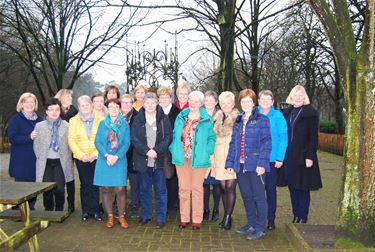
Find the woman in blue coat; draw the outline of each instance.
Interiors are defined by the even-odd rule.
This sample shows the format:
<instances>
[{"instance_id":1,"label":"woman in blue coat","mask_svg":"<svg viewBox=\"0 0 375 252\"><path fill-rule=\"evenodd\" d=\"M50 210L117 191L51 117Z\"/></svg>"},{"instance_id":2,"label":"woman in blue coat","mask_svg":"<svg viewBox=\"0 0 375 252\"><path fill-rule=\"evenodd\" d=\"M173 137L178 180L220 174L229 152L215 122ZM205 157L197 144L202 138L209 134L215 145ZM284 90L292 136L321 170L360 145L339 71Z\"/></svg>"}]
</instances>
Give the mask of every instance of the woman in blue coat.
<instances>
[{"instance_id":1,"label":"woman in blue coat","mask_svg":"<svg viewBox=\"0 0 375 252\"><path fill-rule=\"evenodd\" d=\"M94 181L94 185L101 186L102 188L103 202L104 208L108 215L106 227L111 229L114 225L114 218L112 206L112 188L115 188L116 197L119 216L118 221L120 224L121 228L128 229L128 224L123 214L125 210L125 187L127 184L127 162L126 153L130 144L130 131L128 123L123 118L120 113L121 103L118 99L109 99L106 103L109 112L105 118L100 124L98 130L95 141L95 145L99 153L95 168Z\"/></svg>"},{"instance_id":2,"label":"woman in blue coat","mask_svg":"<svg viewBox=\"0 0 375 252\"><path fill-rule=\"evenodd\" d=\"M34 130L36 123L37 123L43 120L36 112L38 108L38 102L35 95L27 92L21 95L17 104L17 113L10 118L8 125L8 136L11 146L10 152L9 175L15 179L15 181L23 181L34 182L36 178L36 157L33 148L33 142L37 135L36 131ZM36 198L29 201L30 209L34 209Z\"/></svg>"},{"instance_id":3,"label":"woman in blue coat","mask_svg":"<svg viewBox=\"0 0 375 252\"><path fill-rule=\"evenodd\" d=\"M271 149L271 139L269 118L259 113L257 108L253 108L256 104L256 95L252 89L245 89L240 92L239 99L243 112L237 118L233 127L232 139L229 146L229 150L225 166L228 172L237 172L237 179L245 208L247 216L247 224L237 230L237 233L250 233L246 239L257 240L262 238L265 234L266 230L265 225L267 218L267 202L265 194L265 176L269 171L269 161Z\"/></svg>"}]
</instances>

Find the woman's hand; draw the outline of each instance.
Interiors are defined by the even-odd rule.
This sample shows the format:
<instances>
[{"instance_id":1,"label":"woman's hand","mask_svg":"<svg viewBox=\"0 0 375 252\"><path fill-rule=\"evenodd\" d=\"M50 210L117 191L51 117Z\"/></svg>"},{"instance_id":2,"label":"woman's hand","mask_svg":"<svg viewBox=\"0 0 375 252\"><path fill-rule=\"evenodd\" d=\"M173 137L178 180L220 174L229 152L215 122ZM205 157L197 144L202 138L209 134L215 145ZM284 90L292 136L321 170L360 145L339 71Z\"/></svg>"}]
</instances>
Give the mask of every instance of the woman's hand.
<instances>
[{"instance_id":1,"label":"woman's hand","mask_svg":"<svg viewBox=\"0 0 375 252\"><path fill-rule=\"evenodd\" d=\"M111 166L112 166L117 162L118 158L118 156L109 154L107 156L107 164Z\"/></svg>"},{"instance_id":2,"label":"woman's hand","mask_svg":"<svg viewBox=\"0 0 375 252\"><path fill-rule=\"evenodd\" d=\"M33 141L37 136L37 132L34 130L33 130L30 135L30 137Z\"/></svg>"},{"instance_id":3,"label":"woman's hand","mask_svg":"<svg viewBox=\"0 0 375 252\"><path fill-rule=\"evenodd\" d=\"M156 159L157 157L157 152L155 150L151 149L146 153L147 157Z\"/></svg>"},{"instance_id":4,"label":"woman's hand","mask_svg":"<svg viewBox=\"0 0 375 252\"><path fill-rule=\"evenodd\" d=\"M256 172L258 176L263 175L265 172L265 168L263 167L257 166L256 168Z\"/></svg>"},{"instance_id":5,"label":"woman's hand","mask_svg":"<svg viewBox=\"0 0 375 252\"><path fill-rule=\"evenodd\" d=\"M306 159L305 161L307 169L308 168L309 168L313 166L313 160L309 159Z\"/></svg>"},{"instance_id":6,"label":"woman's hand","mask_svg":"<svg viewBox=\"0 0 375 252\"><path fill-rule=\"evenodd\" d=\"M281 168L283 164L283 162L277 161L275 161L275 168Z\"/></svg>"}]
</instances>

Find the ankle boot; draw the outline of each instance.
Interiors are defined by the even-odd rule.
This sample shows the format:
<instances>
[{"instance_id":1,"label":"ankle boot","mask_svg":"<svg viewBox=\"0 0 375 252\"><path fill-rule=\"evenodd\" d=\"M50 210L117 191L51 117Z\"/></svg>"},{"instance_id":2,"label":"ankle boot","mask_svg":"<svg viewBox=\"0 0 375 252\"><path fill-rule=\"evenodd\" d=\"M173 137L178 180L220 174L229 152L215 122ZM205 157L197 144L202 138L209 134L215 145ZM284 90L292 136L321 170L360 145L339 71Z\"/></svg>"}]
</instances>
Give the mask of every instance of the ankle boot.
<instances>
[{"instance_id":1,"label":"ankle boot","mask_svg":"<svg viewBox=\"0 0 375 252\"><path fill-rule=\"evenodd\" d=\"M225 221L225 216L227 215L224 215L223 218L219 224L219 227L222 228L223 228L223 224Z\"/></svg>"},{"instance_id":2,"label":"ankle boot","mask_svg":"<svg viewBox=\"0 0 375 252\"><path fill-rule=\"evenodd\" d=\"M208 221L209 219L209 217L210 211L205 209L204 212L203 217L203 221Z\"/></svg>"},{"instance_id":3,"label":"ankle boot","mask_svg":"<svg viewBox=\"0 0 375 252\"><path fill-rule=\"evenodd\" d=\"M219 210L218 209L214 209L212 213L212 216L211 221L216 222L219 218Z\"/></svg>"},{"instance_id":4,"label":"ankle boot","mask_svg":"<svg viewBox=\"0 0 375 252\"><path fill-rule=\"evenodd\" d=\"M226 230L230 230L232 226L232 220L231 215L225 215L222 225L222 228Z\"/></svg>"}]
</instances>

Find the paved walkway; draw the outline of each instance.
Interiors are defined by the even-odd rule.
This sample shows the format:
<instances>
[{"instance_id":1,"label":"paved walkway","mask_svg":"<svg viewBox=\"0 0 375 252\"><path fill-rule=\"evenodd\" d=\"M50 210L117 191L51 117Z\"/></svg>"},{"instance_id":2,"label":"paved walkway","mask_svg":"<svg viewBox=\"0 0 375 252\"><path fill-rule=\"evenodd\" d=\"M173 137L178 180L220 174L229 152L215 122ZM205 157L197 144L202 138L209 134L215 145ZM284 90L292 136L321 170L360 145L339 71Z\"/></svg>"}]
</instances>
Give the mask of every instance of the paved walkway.
<instances>
[{"instance_id":1,"label":"paved walkway","mask_svg":"<svg viewBox=\"0 0 375 252\"><path fill-rule=\"evenodd\" d=\"M209 222L204 224L201 230L193 231L191 227L183 230L178 228L179 218L168 219L166 227L160 230L155 230L153 221L145 226L139 226L137 220L128 219L130 227L128 230L123 230L117 225L111 230L104 227L105 222L97 222L91 219L85 223L80 221L81 213L79 209L79 183L78 176L76 176L77 190L76 206L78 210L62 223L53 223L38 236L41 251L195 251L218 251L296 251L286 237L284 225L292 220L288 189L284 188L278 188L278 209L276 223L276 230L268 232L264 240L252 242L246 240L245 236L236 234L235 229L245 224L245 213L239 191L233 217L234 223L233 229L229 231L223 231L218 228L218 222ZM309 219L309 224L334 224L335 222L342 167L342 157L320 152L319 157L324 189L312 193L311 208ZM0 176L2 180L9 179L6 169L8 157L1 153L0 158ZM0 223L6 230L12 231L19 223L14 224L8 221ZM39 196L37 208L42 209L42 200ZM18 251L28 251L28 246L23 246Z\"/></svg>"}]
</instances>

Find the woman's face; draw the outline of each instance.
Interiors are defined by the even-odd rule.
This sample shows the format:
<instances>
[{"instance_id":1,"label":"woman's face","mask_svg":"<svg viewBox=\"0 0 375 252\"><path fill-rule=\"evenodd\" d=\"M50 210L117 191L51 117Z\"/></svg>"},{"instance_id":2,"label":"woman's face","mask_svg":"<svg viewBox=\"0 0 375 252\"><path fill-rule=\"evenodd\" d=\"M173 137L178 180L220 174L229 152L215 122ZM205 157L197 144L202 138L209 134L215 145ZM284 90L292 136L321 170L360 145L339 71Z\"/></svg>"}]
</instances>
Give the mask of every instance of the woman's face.
<instances>
[{"instance_id":1,"label":"woman's face","mask_svg":"<svg viewBox=\"0 0 375 252\"><path fill-rule=\"evenodd\" d=\"M144 102L143 106L146 112L148 113L152 113L156 111L157 104L156 100L152 99L148 99L145 101Z\"/></svg>"},{"instance_id":2,"label":"woman's face","mask_svg":"<svg viewBox=\"0 0 375 252\"><path fill-rule=\"evenodd\" d=\"M262 110L269 110L273 104L274 102L274 101L271 96L267 95L262 95L258 100L260 106Z\"/></svg>"},{"instance_id":3,"label":"woman's face","mask_svg":"<svg viewBox=\"0 0 375 252\"><path fill-rule=\"evenodd\" d=\"M141 88L142 89L137 90L134 95L137 101L143 101L145 94L145 90Z\"/></svg>"},{"instance_id":4,"label":"woman's face","mask_svg":"<svg viewBox=\"0 0 375 252\"><path fill-rule=\"evenodd\" d=\"M124 114L126 114L130 112L132 110L133 106L132 100L129 98L123 98L121 101L121 109Z\"/></svg>"},{"instance_id":5,"label":"woman's face","mask_svg":"<svg viewBox=\"0 0 375 252\"><path fill-rule=\"evenodd\" d=\"M293 102L293 106L295 107L299 107L303 105L304 103L305 98L305 94L302 91L298 90L300 91L296 91L292 96Z\"/></svg>"},{"instance_id":6,"label":"woman's face","mask_svg":"<svg viewBox=\"0 0 375 252\"><path fill-rule=\"evenodd\" d=\"M118 99L117 92L115 89L110 89L107 94L107 100L114 99Z\"/></svg>"},{"instance_id":7,"label":"woman's face","mask_svg":"<svg viewBox=\"0 0 375 252\"><path fill-rule=\"evenodd\" d=\"M231 98L227 98L223 99L220 103L221 110L222 110L224 114L228 114L231 113L234 107L234 104Z\"/></svg>"},{"instance_id":8,"label":"woman's face","mask_svg":"<svg viewBox=\"0 0 375 252\"><path fill-rule=\"evenodd\" d=\"M36 107L36 103L33 97L28 97L23 100L25 101L23 101L21 106L23 111L26 113L30 114L34 112Z\"/></svg>"},{"instance_id":9,"label":"woman's face","mask_svg":"<svg viewBox=\"0 0 375 252\"><path fill-rule=\"evenodd\" d=\"M251 97L247 96L248 97L244 97L240 102L242 110L247 114L251 113L253 109L254 105L254 103Z\"/></svg>"},{"instance_id":10,"label":"woman's face","mask_svg":"<svg viewBox=\"0 0 375 252\"><path fill-rule=\"evenodd\" d=\"M185 89L180 89L178 93L177 92L177 97L179 101L181 104L185 104L188 100L189 92Z\"/></svg>"},{"instance_id":11,"label":"woman's face","mask_svg":"<svg viewBox=\"0 0 375 252\"><path fill-rule=\"evenodd\" d=\"M93 111L93 106L91 102L85 101L81 101L79 104L79 111L85 116L90 116Z\"/></svg>"},{"instance_id":12,"label":"woman's face","mask_svg":"<svg viewBox=\"0 0 375 252\"><path fill-rule=\"evenodd\" d=\"M71 94L66 94L62 97L61 102L63 107L68 108L72 105L72 103L73 99Z\"/></svg>"},{"instance_id":13,"label":"woman's face","mask_svg":"<svg viewBox=\"0 0 375 252\"><path fill-rule=\"evenodd\" d=\"M117 104L113 102L110 102L108 105L108 112L110 117L113 118L117 118L120 111L120 106Z\"/></svg>"},{"instance_id":14,"label":"woman's face","mask_svg":"<svg viewBox=\"0 0 375 252\"><path fill-rule=\"evenodd\" d=\"M50 121L56 121L60 116L61 110L59 105L57 103L56 105L52 105L48 106L48 109L46 111L47 116Z\"/></svg>"},{"instance_id":15,"label":"woman's face","mask_svg":"<svg viewBox=\"0 0 375 252\"><path fill-rule=\"evenodd\" d=\"M214 110L214 109L216 106L218 102L213 96L205 96L204 103L205 108L210 111Z\"/></svg>"},{"instance_id":16,"label":"woman's face","mask_svg":"<svg viewBox=\"0 0 375 252\"><path fill-rule=\"evenodd\" d=\"M170 95L166 94L163 94L159 96L159 103L161 107L165 108L169 106L171 104L172 100Z\"/></svg>"},{"instance_id":17,"label":"woman's face","mask_svg":"<svg viewBox=\"0 0 375 252\"><path fill-rule=\"evenodd\" d=\"M195 112L199 110L199 109L202 105L202 103L200 99L194 98L190 98L189 101L189 107L192 112Z\"/></svg>"},{"instance_id":18,"label":"woman's face","mask_svg":"<svg viewBox=\"0 0 375 252\"><path fill-rule=\"evenodd\" d=\"M104 97L102 96L96 96L98 97L94 97L93 100L93 107L95 111L102 111L104 107Z\"/></svg>"}]
</instances>

